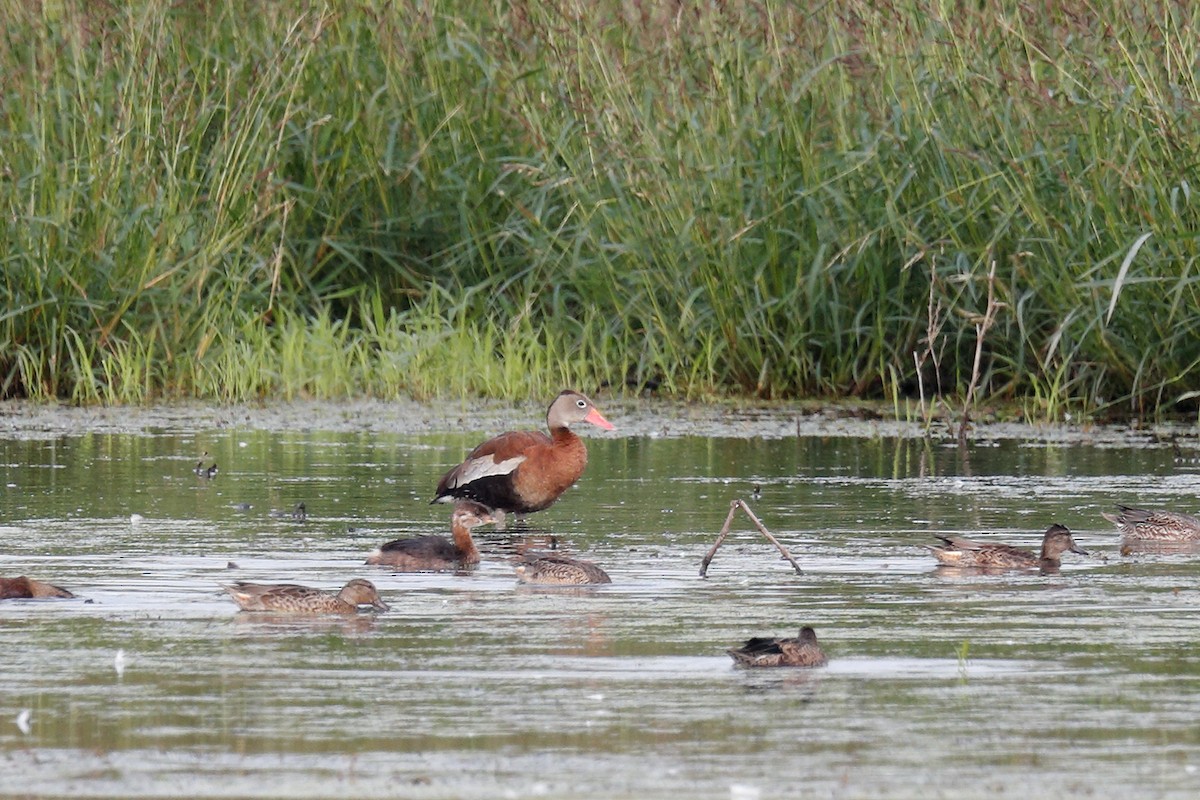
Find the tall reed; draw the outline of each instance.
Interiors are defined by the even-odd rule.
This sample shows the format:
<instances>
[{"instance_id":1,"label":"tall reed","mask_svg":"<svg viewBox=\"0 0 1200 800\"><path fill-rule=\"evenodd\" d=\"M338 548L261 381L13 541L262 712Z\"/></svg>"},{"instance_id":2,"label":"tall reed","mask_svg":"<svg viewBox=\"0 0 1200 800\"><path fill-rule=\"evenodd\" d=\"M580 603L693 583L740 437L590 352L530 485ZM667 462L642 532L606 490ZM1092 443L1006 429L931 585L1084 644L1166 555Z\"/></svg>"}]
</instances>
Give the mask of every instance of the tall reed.
<instances>
[{"instance_id":1,"label":"tall reed","mask_svg":"<svg viewBox=\"0 0 1200 800\"><path fill-rule=\"evenodd\" d=\"M1190 184L1200 150L1197 10L1182 1L950 3L929 0L692 4L565 0L549 3L443 0L345 3L27 3L6 0L0 59L4 311L0 313L0 394L130 403L180 396L238 399L275 396L537 394L562 386L653 382L678 395L834 396L967 395L978 362L978 394L1021 401L1039 418L1106 409L1139 414L1193 402L1199 389L1198 207ZM995 318L976 342L994 269Z\"/></svg>"}]
</instances>

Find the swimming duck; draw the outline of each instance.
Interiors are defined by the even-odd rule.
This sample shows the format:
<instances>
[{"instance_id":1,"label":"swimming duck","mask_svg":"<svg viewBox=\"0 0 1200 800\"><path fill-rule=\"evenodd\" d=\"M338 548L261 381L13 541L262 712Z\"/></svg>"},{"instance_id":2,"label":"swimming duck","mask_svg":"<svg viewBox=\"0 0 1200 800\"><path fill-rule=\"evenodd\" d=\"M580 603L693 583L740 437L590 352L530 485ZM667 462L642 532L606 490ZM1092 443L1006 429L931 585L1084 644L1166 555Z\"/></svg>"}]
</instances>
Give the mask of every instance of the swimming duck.
<instances>
[{"instance_id":1,"label":"swimming duck","mask_svg":"<svg viewBox=\"0 0 1200 800\"><path fill-rule=\"evenodd\" d=\"M307 516L305 503L301 502L296 504L293 508L289 510L273 509L268 512L268 515L273 518L289 519L295 521L301 522L306 521Z\"/></svg>"},{"instance_id":2,"label":"swimming duck","mask_svg":"<svg viewBox=\"0 0 1200 800\"><path fill-rule=\"evenodd\" d=\"M1174 542L1200 541L1200 518L1184 513L1161 510L1149 510L1118 505L1116 514L1101 512L1104 517L1115 524L1124 537L1129 539Z\"/></svg>"},{"instance_id":3,"label":"swimming duck","mask_svg":"<svg viewBox=\"0 0 1200 800\"><path fill-rule=\"evenodd\" d=\"M471 528L496 521L489 509L473 501L460 500L456 505L451 520L453 542L441 536L431 535L396 540L386 543L370 554L365 563L375 565L387 565L398 571L438 571L464 569L478 564L480 557L471 535Z\"/></svg>"},{"instance_id":4,"label":"swimming duck","mask_svg":"<svg viewBox=\"0 0 1200 800\"><path fill-rule=\"evenodd\" d=\"M534 431L507 432L485 441L473 449L462 463L449 470L439 481L433 502L450 502L456 499L468 499L482 504L495 513L497 524L502 526L504 513L531 513L550 507L582 474L587 462L587 451L583 441L569 429L573 423L586 422L606 430L612 430L614 426L606 420L587 397L575 391L565 390L558 395L548 408L546 421L550 434Z\"/></svg>"},{"instance_id":5,"label":"swimming duck","mask_svg":"<svg viewBox=\"0 0 1200 800\"><path fill-rule=\"evenodd\" d=\"M369 581L362 579L352 579L337 593L294 584L258 584L240 581L224 588L244 611L306 614L356 614L359 605L369 605L378 610L385 611L390 607L381 599L375 586Z\"/></svg>"},{"instance_id":6,"label":"swimming duck","mask_svg":"<svg viewBox=\"0 0 1200 800\"><path fill-rule=\"evenodd\" d=\"M515 568L519 582L533 584L560 585L609 584L611 580L607 573L594 563L556 554L531 554L524 555L522 560Z\"/></svg>"},{"instance_id":7,"label":"swimming duck","mask_svg":"<svg viewBox=\"0 0 1200 800\"><path fill-rule=\"evenodd\" d=\"M74 594L57 586L47 583L30 579L24 575L12 578L0 577L0 600L11 599L74 598Z\"/></svg>"},{"instance_id":8,"label":"swimming duck","mask_svg":"<svg viewBox=\"0 0 1200 800\"><path fill-rule=\"evenodd\" d=\"M1061 564L1061 555L1068 551L1082 555L1089 554L1075 543L1070 531L1064 526L1055 523L1047 529L1044 535L1040 556L1026 549L1004 544L984 542L953 536L936 536L943 541L943 545L921 545L931 551L940 564L951 566L981 569L1033 569L1056 570Z\"/></svg>"},{"instance_id":9,"label":"swimming duck","mask_svg":"<svg viewBox=\"0 0 1200 800\"><path fill-rule=\"evenodd\" d=\"M726 651L737 664L748 667L779 667L783 666L806 667L817 667L826 665L827 659L817 640L815 630L810 626L805 626L800 629L798 638L771 638L757 637L749 639L739 648Z\"/></svg>"},{"instance_id":10,"label":"swimming duck","mask_svg":"<svg viewBox=\"0 0 1200 800\"><path fill-rule=\"evenodd\" d=\"M215 461L209 466L204 466L204 460L210 456L206 450L197 462L193 470L194 474L201 478L210 479L214 477L218 471L218 466Z\"/></svg>"}]
</instances>

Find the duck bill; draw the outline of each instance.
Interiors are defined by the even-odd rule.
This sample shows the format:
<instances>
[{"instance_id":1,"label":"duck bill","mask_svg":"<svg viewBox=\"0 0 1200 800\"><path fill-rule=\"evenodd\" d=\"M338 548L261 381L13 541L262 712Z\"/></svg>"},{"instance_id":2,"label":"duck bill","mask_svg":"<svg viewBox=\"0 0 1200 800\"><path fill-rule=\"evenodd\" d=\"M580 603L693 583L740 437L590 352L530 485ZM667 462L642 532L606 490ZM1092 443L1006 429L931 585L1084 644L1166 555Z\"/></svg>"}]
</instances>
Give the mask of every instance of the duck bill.
<instances>
[{"instance_id":1,"label":"duck bill","mask_svg":"<svg viewBox=\"0 0 1200 800\"><path fill-rule=\"evenodd\" d=\"M1090 555L1089 552L1081 548L1077 545L1075 545L1070 548L1070 552L1072 552L1081 555Z\"/></svg>"},{"instance_id":2,"label":"duck bill","mask_svg":"<svg viewBox=\"0 0 1200 800\"><path fill-rule=\"evenodd\" d=\"M390 606L380 599L378 599L371 603L371 606L375 609L381 611L386 611L390 610Z\"/></svg>"},{"instance_id":3,"label":"duck bill","mask_svg":"<svg viewBox=\"0 0 1200 800\"><path fill-rule=\"evenodd\" d=\"M606 430L613 430L614 426L605 419L597 409L593 407L585 417L584 421Z\"/></svg>"}]
</instances>

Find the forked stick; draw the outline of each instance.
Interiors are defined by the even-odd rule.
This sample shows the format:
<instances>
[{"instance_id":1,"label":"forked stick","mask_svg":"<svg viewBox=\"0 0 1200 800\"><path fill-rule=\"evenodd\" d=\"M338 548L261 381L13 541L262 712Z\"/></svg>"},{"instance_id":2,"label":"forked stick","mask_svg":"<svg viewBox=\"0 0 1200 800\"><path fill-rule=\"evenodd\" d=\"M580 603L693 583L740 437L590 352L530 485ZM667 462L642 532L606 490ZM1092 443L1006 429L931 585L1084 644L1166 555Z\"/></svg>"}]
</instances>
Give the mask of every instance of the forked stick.
<instances>
[{"instance_id":1,"label":"forked stick","mask_svg":"<svg viewBox=\"0 0 1200 800\"><path fill-rule=\"evenodd\" d=\"M706 577L707 570L718 549L728 534L735 514L739 507L746 513L758 529L770 542L776 546L786 560L791 563L797 574L803 574L800 566L785 547L774 537L743 500L739 498L731 502L731 507L724 524L714 544L703 559L699 573L701 577Z\"/></svg>"}]
</instances>

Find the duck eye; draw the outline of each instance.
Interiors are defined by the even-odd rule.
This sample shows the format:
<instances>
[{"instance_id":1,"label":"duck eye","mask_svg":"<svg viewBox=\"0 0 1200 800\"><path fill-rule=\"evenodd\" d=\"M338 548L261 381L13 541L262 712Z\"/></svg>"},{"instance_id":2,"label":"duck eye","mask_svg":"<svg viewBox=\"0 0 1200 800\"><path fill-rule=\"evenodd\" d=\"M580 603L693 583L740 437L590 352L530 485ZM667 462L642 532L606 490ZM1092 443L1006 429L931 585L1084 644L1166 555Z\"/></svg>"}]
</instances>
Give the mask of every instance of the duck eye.
<instances>
[{"instance_id":1,"label":"duck eye","mask_svg":"<svg viewBox=\"0 0 1200 800\"><path fill-rule=\"evenodd\" d=\"M587 407L587 402L582 399L577 399L576 403L578 408L582 409Z\"/></svg>"}]
</instances>

